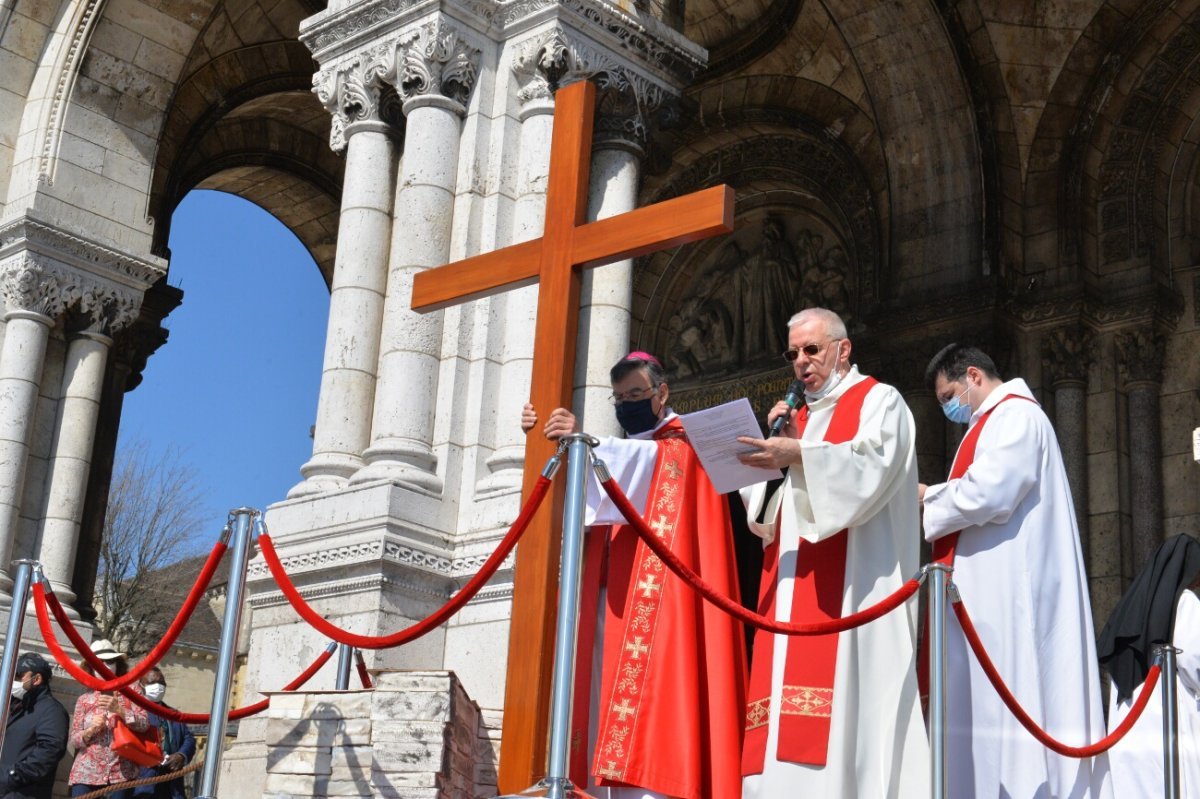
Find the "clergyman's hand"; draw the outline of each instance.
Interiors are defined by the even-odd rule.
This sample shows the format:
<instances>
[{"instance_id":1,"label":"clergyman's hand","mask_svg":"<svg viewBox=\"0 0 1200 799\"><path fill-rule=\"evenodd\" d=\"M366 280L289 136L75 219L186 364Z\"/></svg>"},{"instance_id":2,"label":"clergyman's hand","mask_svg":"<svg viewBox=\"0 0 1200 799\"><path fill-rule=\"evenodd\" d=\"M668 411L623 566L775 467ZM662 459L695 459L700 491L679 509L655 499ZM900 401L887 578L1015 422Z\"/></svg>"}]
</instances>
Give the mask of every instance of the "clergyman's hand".
<instances>
[{"instance_id":1,"label":"clergyman's hand","mask_svg":"<svg viewBox=\"0 0 1200 799\"><path fill-rule=\"evenodd\" d=\"M568 410L564 408L557 408L551 414L543 430L544 434L548 439L556 440L568 435L578 432L576 417Z\"/></svg>"},{"instance_id":2,"label":"clergyman's hand","mask_svg":"<svg viewBox=\"0 0 1200 799\"><path fill-rule=\"evenodd\" d=\"M790 438L795 438L794 423L794 409L789 407L787 403L781 400L774 406L768 414L767 421L768 430L773 425L776 419L783 415L787 415L788 419L781 431L781 434Z\"/></svg>"},{"instance_id":3,"label":"clergyman's hand","mask_svg":"<svg viewBox=\"0 0 1200 799\"><path fill-rule=\"evenodd\" d=\"M747 450L738 455L738 460L745 465L769 469L779 469L802 462L801 448L797 439L781 436L768 439L761 439L742 436L737 439L739 443L746 446Z\"/></svg>"},{"instance_id":4,"label":"clergyman's hand","mask_svg":"<svg viewBox=\"0 0 1200 799\"><path fill-rule=\"evenodd\" d=\"M528 434L536 424L537 420L537 414L532 403L526 403L523 408L521 419L521 428L523 433Z\"/></svg>"},{"instance_id":5,"label":"clergyman's hand","mask_svg":"<svg viewBox=\"0 0 1200 799\"><path fill-rule=\"evenodd\" d=\"M922 483L918 483L918 500L919 504L923 504L924 499L928 486Z\"/></svg>"}]
</instances>

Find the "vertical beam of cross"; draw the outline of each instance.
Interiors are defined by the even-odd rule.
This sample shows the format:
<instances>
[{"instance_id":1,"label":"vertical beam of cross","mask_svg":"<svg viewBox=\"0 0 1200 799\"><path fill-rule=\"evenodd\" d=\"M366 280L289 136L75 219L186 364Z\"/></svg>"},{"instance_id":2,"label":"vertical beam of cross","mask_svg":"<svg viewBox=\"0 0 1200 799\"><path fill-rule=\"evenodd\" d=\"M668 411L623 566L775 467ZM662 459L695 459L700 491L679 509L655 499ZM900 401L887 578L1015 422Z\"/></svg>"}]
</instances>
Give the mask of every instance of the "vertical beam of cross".
<instances>
[{"instance_id":1,"label":"vertical beam of cross","mask_svg":"<svg viewBox=\"0 0 1200 799\"><path fill-rule=\"evenodd\" d=\"M414 277L412 308L424 312L495 294L503 290L540 282L532 372L531 401L543 418L554 408L571 406L572 399L582 270L732 231L734 195L728 186L717 186L585 225L596 87L587 80L562 88L556 94L543 237L420 273ZM500 769L500 788L503 793L521 791L544 774L554 638L562 492L560 482L551 502L542 506L519 545L515 572ZM535 430L527 438L524 479L525 497L557 446Z\"/></svg>"}]
</instances>

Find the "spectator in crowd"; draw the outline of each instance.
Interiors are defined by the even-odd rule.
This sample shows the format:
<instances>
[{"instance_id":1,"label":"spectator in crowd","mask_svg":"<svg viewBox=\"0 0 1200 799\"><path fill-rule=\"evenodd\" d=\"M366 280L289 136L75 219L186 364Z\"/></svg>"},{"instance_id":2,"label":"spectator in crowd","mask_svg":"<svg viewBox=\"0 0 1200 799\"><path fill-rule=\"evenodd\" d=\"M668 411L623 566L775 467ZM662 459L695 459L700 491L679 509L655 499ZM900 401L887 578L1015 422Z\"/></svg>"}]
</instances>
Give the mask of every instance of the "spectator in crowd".
<instances>
[{"instance_id":1,"label":"spectator in crowd","mask_svg":"<svg viewBox=\"0 0 1200 799\"><path fill-rule=\"evenodd\" d=\"M50 799L55 779L56 767L66 751L68 716L64 707L50 692L51 668L48 662L36 653L26 652L18 657L10 697L8 721L0 757L0 798L5 799Z\"/></svg>"},{"instance_id":2,"label":"spectator in crowd","mask_svg":"<svg viewBox=\"0 0 1200 799\"><path fill-rule=\"evenodd\" d=\"M70 730L70 742L76 753L68 779L71 797L79 796L97 789L138 778L138 765L120 757L112 749L114 720L119 717L134 731L144 732L149 724L145 712L118 693L89 691L77 700ZM110 641L102 639L92 643L92 652L118 676L124 675L129 669L124 653L117 652ZM131 799L131 789L121 789L108 794L109 799ZM91 668L85 661L84 669L91 673Z\"/></svg>"},{"instance_id":3,"label":"spectator in crowd","mask_svg":"<svg viewBox=\"0 0 1200 799\"><path fill-rule=\"evenodd\" d=\"M139 778L150 778L180 770L191 761L196 751L196 743L194 735L186 724L163 718L153 713L149 713L149 722L158 728L160 744L164 754L164 760L159 766L142 768ZM137 787L133 790L133 797L153 797L157 799L186 799L184 778L181 776L171 780ZM153 667L140 680L143 694L152 701L170 708L164 700L167 687L166 679L159 669Z\"/></svg>"}]
</instances>

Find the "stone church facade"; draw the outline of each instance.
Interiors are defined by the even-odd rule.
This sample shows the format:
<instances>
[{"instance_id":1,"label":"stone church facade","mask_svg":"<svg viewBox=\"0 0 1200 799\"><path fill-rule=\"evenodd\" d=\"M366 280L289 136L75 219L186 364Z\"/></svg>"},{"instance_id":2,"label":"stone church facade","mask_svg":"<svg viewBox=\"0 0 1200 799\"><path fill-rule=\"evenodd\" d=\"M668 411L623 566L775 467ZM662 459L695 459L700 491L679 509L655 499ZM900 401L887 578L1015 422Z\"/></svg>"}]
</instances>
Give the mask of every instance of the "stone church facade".
<instances>
[{"instance_id":1,"label":"stone church facade","mask_svg":"<svg viewBox=\"0 0 1200 799\"><path fill-rule=\"evenodd\" d=\"M1189 447L1200 398L1200 0L822 0L205 0L0 0L0 282L5 302L0 359L0 561L38 557L59 594L87 618L122 398L166 339L162 322L186 297L169 283L171 211L195 187L234 192L273 213L304 242L331 288L330 318L312 456L267 518L284 563L309 601L335 621L360 633L388 633L440 606L482 563L518 510L524 444L516 421L529 389L535 286L423 316L408 309L412 276L422 270L540 234L555 87L588 77L600 87L589 200L595 218L724 182L738 191L734 234L589 272L585 280L576 402L590 433L614 433L606 367L634 346L665 358L681 411L748 394L761 410L791 381L779 358L792 310L819 303L847 318L860 366L901 389L917 419L922 480L943 476L957 439L920 379L927 359L949 340L973 340L993 353L1005 374L1026 377L1056 424L1073 487L1098 623L1158 542L1175 533L1200 534L1200 477ZM405 648L371 654L377 668L455 671L491 726L501 723L512 571L507 567L449 626ZM248 685L269 690L310 660L326 643L301 625L259 561L252 565ZM265 723L248 722L228 764L247 796L260 794ZM11 575L0 570L0 602L10 606Z\"/></svg>"}]
</instances>

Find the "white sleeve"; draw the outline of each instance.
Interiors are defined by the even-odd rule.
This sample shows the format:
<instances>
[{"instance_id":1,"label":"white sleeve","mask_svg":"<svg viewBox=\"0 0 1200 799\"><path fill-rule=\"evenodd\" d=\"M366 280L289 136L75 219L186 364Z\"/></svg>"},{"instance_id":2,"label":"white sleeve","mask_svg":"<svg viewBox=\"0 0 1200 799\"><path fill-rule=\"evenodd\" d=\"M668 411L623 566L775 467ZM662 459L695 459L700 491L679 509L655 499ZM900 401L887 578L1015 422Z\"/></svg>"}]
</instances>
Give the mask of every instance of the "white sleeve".
<instances>
[{"instance_id":1,"label":"white sleeve","mask_svg":"<svg viewBox=\"0 0 1200 799\"><path fill-rule=\"evenodd\" d=\"M615 481L619 485L635 508L644 513L659 451L658 443L653 440L631 439L620 439L606 436L595 449L595 456L604 462ZM589 480L585 522L586 526L613 524L623 524L627 521L616 508L592 471Z\"/></svg>"},{"instance_id":2,"label":"white sleeve","mask_svg":"<svg viewBox=\"0 0 1200 799\"><path fill-rule=\"evenodd\" d=\"M1013 407L1007 412L995 411L980 435L974 460L962 477L928 487L924 496L923 523L926 540L932 541L954 532L991 523L1005 524L1037 480L1047 450L1043 438L1049 429L1048 425L1040 425L1033 412L1036 408ZM1009 405L1022 407L1027 403L1014 401Z\"/></svg>"},{"instance_id":3,"label":"white sleeve","mask_svg":"<svg viewBox=\"0 0 1200 799\"><path fill-rule=\"evenodd\" d=\"M911 413L897 390L881 384L870 391L863 405L858 431L850 441L834 444L823 441L801 441L802 469L793 465L783 489L793 504L801 538L811 542L823 540L847 528L859 526L876 516L908 482L909 466L914 456ZM798 468L803 475L796 479ZM912 485L914 500L916 488Z\"/></svg>"}]
</instances>

